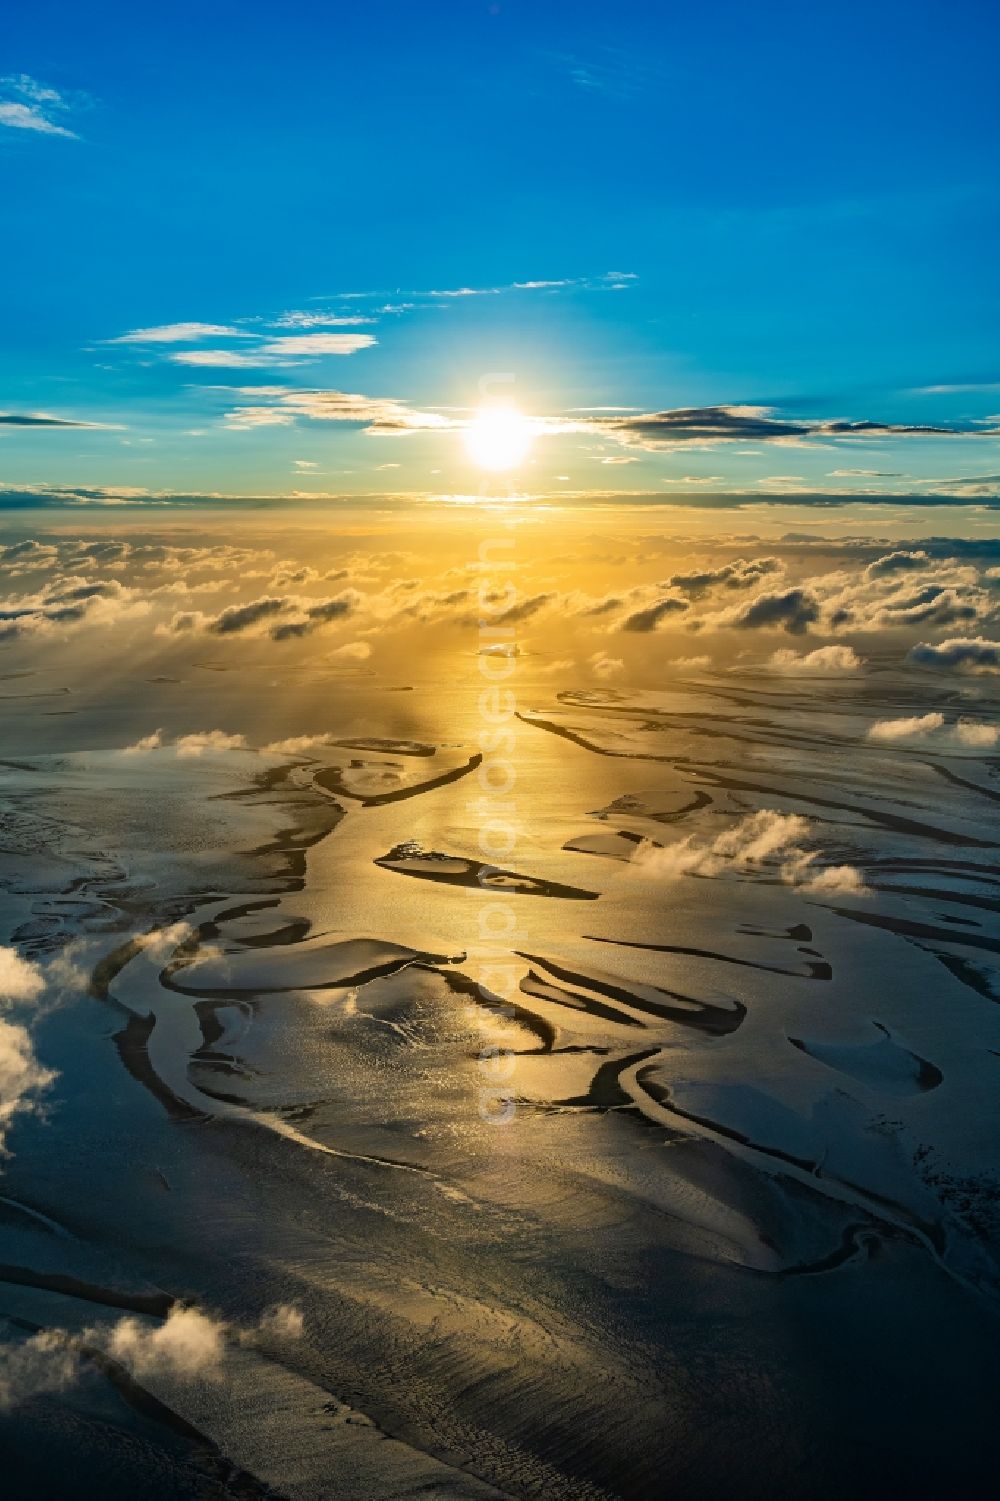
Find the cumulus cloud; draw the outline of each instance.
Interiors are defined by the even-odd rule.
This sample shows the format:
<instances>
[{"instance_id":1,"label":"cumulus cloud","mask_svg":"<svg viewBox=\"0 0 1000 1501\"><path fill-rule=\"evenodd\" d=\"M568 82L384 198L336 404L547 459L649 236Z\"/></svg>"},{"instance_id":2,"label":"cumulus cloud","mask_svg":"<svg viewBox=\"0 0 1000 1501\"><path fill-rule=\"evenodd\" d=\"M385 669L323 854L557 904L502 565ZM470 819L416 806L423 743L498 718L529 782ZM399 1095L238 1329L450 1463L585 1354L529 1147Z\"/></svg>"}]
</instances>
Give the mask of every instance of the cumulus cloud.
<instances>
[{"instance_id":1,"label":"cumulus cloud","mask_svg":"<svg viewBox=\"0 0 1000 1501\"><path fill-rule=\"evenodd\" d=\"M225 1346L226 1325L194 1308L175 1304L162 1324L152 1327L133 1318L122 1319L111 1331L107 1343L108 1353L123 1364L140 1380L161 1376L220 1376Z\"/></svg>"},{"instance_id":2,"label":"cumulus cloud","mask_svg":"<svg viewBox=\"0 0 1000 1501\"><path fill-rule=\"evenodd\" d=\"M167 748L180 758L198 757L208 753L215 753L247 748L245 737L240 734L231 734L218 729L207 731L192 732L178 737L170 744L164 740L163 731L157 730L122 749L121 755L140 755Z\"/></svg>"},{"instance_id":3,"label":"cumulus cloud","mask_svg":"<svg viewBox=\"0 0 1000 1501\"><path fill-rule=\"evenodd\" d=\"M930 712L923 715L876 721L867 730L867 738L876 741L891 741L921 739L941 729L944 724L944 716L939 712Z\"/></svg>"},{"instance_id":4,"label":"cumulus cloud","mask_svg":"<svg viewBox=\"0 0 1000 1501\"><path fill-rule=\"evenodd\" d=\"M42 543L35 539L29 538L0 548L0 560L6 565L14 563L32 564L39 567L44 566L58 558L58 549L49 543Z\"/></svg>"},{"instance_id":5,"label":"cumulus cloud","mask_svg":"<svg viewBox=\"0 0 1000 1501\"><path fill-rule=\"evenodd\" d=\"M849 865L827 867L809 875L803 884L806 890L820 894L845 894L866 895L869 889L866 885L862 874L857 868Z\"/></svg>"},{"instance_id":6,"label":"cumulus cloud","mask_svg":"<svg viewBox=\"0 0 1000 1501\"><path fill-rule=\"evenodd\" d=\"M265 1312L260 1321L258 1328L261 1335L268 1338L285 1339L299 1339L304 1332L304 1319L300 1310L292 1304L283 1303L275 1306Z\"/></svg>"},{"instance_id":7,"label":"cumulus cloud","mask_svg":"<svg viewBox=\"0 0 1000 1501\"><path fill-rule=\"evenodd\" d=\"M664 847L645 843L638 848L631 866L640 873L666 878L690 875L713 877L729 872L742 873L769 866L784 883L817 892L850 891L861 894L866 890L861 874L852 866L827 867L816 871L817 852L806 850L801 843L810 833L809 821L801 816L763 809L744 818L709 841L700 843L693 835Z\"/></svg>"},{"instance_id":8,"label":"cumulus cloud","mask_svg":"<svg viewBox=\"0 0 1000 1501\"><path fill-rule=\"evenodd\" d=\"M263 620L289 608L289 599L278 596L265 596L246 603L227 607L216 617L206 622L205 629L215 634L224 635L241 633L257 625Z\"/></svg>"},{"instance_id":9,"label":"cumulus cloud","mask_svg":"<svg viewBox=\"0 0 1000 1501\"><path fill-rule=\"evenodd\" d=\"M14 1342L0 1342L0 1412L7 1412L29 1398L66 1390L78 1380L80 1369L79 1354L62 1331L42 1331L25 1340Z\"/></svg>"},{"instance_id":10,"label":"cumulus cloud","mask_svg":"<svg viewBox=\"0 0 1000 1501\"><path fill-rule=\"evenodd\" d=\"M180 758L199 757L207 753L217 753L246 748L246 740L242 734L231 734L218 729L210 731L195 732L176 738L173 749Z\"/></svg>"},{"instance_id":11,"label":"cumulus cloud","mask_svg":"<svg viewBox=\"0 0 1000 1501\"><path fill-rule=\"evenodd\" d=\"M537 594L518 600L515 591L511 590L497 595L485 595L481 597L480 604L484 611L488 612L488 624L492 625L500 623L516 623L530 618L555 599L556 595L550 592ZM513 603L502 609L492 609L493 604L510 597Z\"/></svg>"},{"instance_id":12,"label":"cumulus cloud","mask_svg":"<svg viewBox=\"0 0 1000 1501\"><path fill-rule=\"evenodd\" d=\"M6 1134L14 1117L37 1107L39 1097L55 1078L55 1074L41 1065L36 1057L28 1027L7 1015L17 1007L39 1001L45 989L45 977L39 967L23 959L14 949L0 946L0 1152L5 1151Z\"/></svg>"},{"instance_id":13,"label":"cumulus cloud","mask_svg":"<svg viewBox=\"0 0 1000 1501\"><path fill-rule=\"evenodd\" d=\"M362 598L355 590L347 590L339 595L324 599L314 600L299 595L265 595L249 601L228 606L214 616L197 611L176 612L167 626L158 628L170 634L198 631L225 637L259 633L262 626L274 641L280 641L303 637L322 627L344 619L354 613Z\"/></svg>"},{"instance_id":14,"label":"cumulus cloud","mask_svg":"<svg viewBox=\"0 0 1000 1501\"><path fill-rule=\"evenodd\" d=\"M824 623L830 630L851 629L879 630L911 628L915 626L940 627L989 619L997 612L988 576L981 576L974 567L961 564L956 558L932 558L929 554L900 552L874 560L859 578L845 573L836 573L810 581L812 589L822 598Z\"/></svg>"},{"instance_id":15,"label":"cumulus cloud","mask_svg":"<svg viewBox=\"0 0 1000 1501\"><path fill-rule=\"evenodd\" d=\"M147 614L151 608L148 600L116 579L91 581L71 577L52 580L45 589L34 595L0 601L0 639L69 631L87 625L113 626L125 619Z\"/></svg>"},{"instance_id":16,"label":"cumulus cloud","mask_svg":"<svg viewBox=\"0 0 1000 1501\"><path fill-rule=\"evenodd\" d=\"M944 715L939 712L930 712L922 715L876 721L868 729L867 738L874 741L890 742L922 740L932 736L939 740L949 739L966 749L991 750L1000 740L1000 726L964 718L946 726Z\"/></svg>"},{"instance_id":17,"label":"cumulus cloud","mask_svg":"<svg viewBox=\"0 0 1000 1501\"><path fill-rule=\"evenodd\" d=\"M163 743L163 733L161 729L156 729L146 736L123 748L121 754L126 755L140 754L161 747Z\"/></svg>"},{"instance_id":18,"label":"cumulus cloud","mask_svg":"<svg viewBox=\"0 0 1000 1501\"><path fill-rule=\"evenodd\" d=\"M76 1334L63 1329L43 1330L22 1341L0 1343L0 1411L8 1411L32 1397L70 1389L83 1377L88 1349L98 1349L127 1369L140 1382L167 1378L173 1380L219 1380L223 1374L228 1340L249 1345L262 1338L269 1341L300 1339L305 1329L301 1311L292 1304L279 1304L265 1311L255 1329L240 1329L191 1305L177 1304L170 1309L164 1322L157 1324L128 1315L111 1325L96 1325Z\"/></svg>"},{"instance_id":19,"label":"cumulus cloud","mask_svg":"<svg viewBox=\"0 0 1000 1501\"><path fill-rule=\"evenodd\" d=\"M896 551L872 561L864 570L866 578L875 578L902 572L916 571L926 568L931 560L927 552L921 551Z\"/></svg>"},{"instance_id":20,"label":"cumulus cloud","mask_svg":"<svg viewBox=\"0 0 1000 1501\"><path fill-rule=\"evenodd\" d=\"M261 754L288 755L293 755L306 752L329 742L329 734L316 734L291 737L269 743L261 747Z\"/></svg>"},{"instance_id":21,"label":"cumulus cloud","mask_svg":"<svg viewBox=\"0 0 1000 1501\"><path fill-rule=\"evenodd\" d=\"M909 664L934 670L984 674L1000 672L1000 643L981 637L969 638L952 638L936 644L921 642L911 648L905 659Z\"/></svg>"},{"instance_id":22,"label":"cumulus cloud","mask_svg":"<svg viewBox=\"0 0 1000 1501\"><path fill-rule=\"evenodd\" d=\"M782 629L792 634L802 634L820 618L820 603L813 593L801 586L783 591L765 591L742 603L692 622L692 628L700 628L706 625L744 630L767 629Z\"/></svg>"},{"instance_id":23,"label":"cumulus cloud","mask_svg":"<svg viewBox=\"0 0 1000 1501\"><path fill-rule=\"evenodd\" d=\"M860 671L865 663L852 647L841 644L831 644L800 655L791 649L782 649L773 653L768 664L771 669L782 673L811 675L820 674L848 674Z\"/></svg>"},{"instance_id":24,"label":"cumulus cloud","mask_svg":"<svg viewBox=\"0 0 1000 1501\"><path fill-rule=\"evenodd\" d=\"M655 630L662 620L673 614L686 612L689 608L688 600L674 596L665 596L651 605L634 612L623 619L618 627L619 631L635 633L647 633Z\"/></svg>"},{"instance_id":25,"label":"cumulus cloud","mask_svg":"<svg viewBox=\"0 0 1000 1501\"><path fill-rule=\"evenodd\" d=\"M589 663L591 672L600 679L605 679L616 676L624 671L624 660L613 658L603 651L597 651L590 656Z\"/></svg>"},{"instance_id":26,"label":"cumulus cloud","mask_svg":"<svg viewBox=\"0 0 1000 1501\"><path fill-rule=\"evenodd\" d=\"M25 960L12 948L0 946L0 1002L21 1003L38 999L45 989L45 979L37 965Z\"/></svg>"},{"instance_id":27,"label":"cumulus cloud","mask_svg":"<svg viewBox=\"0 0 1000 1501\"><path fill-rule=\"evenodd\" d=\"M185 942L192 936L194 930L187 921L181 920L138 936L135 941L138 947L155 958L168 958L179 945Z\"/></svg>"},{"instance_id":28,"label":"cumulus cloud","mask_svg":"<svg viewBox=\"0 0 1000 1501\"><path fill-rule=\"evenodd\" d=\"M1000 744L1000 726L963 719L954 726L953 734L959 743L970 748L988 750Z\"/></svg>"},{"instance_id":29,"label":"cumulus cloud","mask_svg":"<svg viewBox=\"0 0 1000 1501\"><path fill-rule=\"evenodd\" d=\"M353 613L359 603L359 596L351 590L337 597L306 606L298 617L275 625L270 632L271 638L276 641L304 637L321 627L344 619Z\"/></svg>"},{"instance_id":30,"label":"cumulus cloud","mask_svg":"<svg viewBox=\"0 0 1000 1501\"><path fill-rule=\"evenodd\" d=\"M754 587L764 576L782 571L783 565L780 559L769 556L754 559L738 558L717 568L709 568L675 574L667 581L667 587L678 589L694 597L701 596L715 586L736 590Z\"/></svg>"},{"instance_id":31,"label":"cumulus cloud","mask_svg":"<svg viewBox=\"0 0 1000 1501\"><path fill-rule=\"evenodd\" d=\"M741 603L691 618L689 629L720 628L755 629L782 628L796 635L812 630L832 632L901 630L971 624L996 618L998 592L990 575L957 559L904 552L878 557L860 573L835 569L798 581L792 589L763 591ZM714 581L712 572L691 576L697 586Z\"/></svg>"},{"instance_id":32,"label":"cumulus cloud","mask_svg":"<svg viewBox=\"0 0 1000 1501\"><path fill-rule=\"evenodd\" d=\"M304 751L315 751L315 747L329 744L330 738L328 733L323 735L291 735L285 740L273 740L265 746L261 746L261 755L298 755Z\"/></svg>"},{"instance_id":33,"label":"cumulus cloud","mask_svg":"<svg viewBox=\"0 0 1000 1501\"><path fill-rule=\"evenodd\" d=\"M6 1134L15 1115L30 1111L36 1107L39 1096L57 1076L38 1062L30 1035L25 1026L0 1015L0 1153L5 1152Z\"/></svg>"}]
</instances>

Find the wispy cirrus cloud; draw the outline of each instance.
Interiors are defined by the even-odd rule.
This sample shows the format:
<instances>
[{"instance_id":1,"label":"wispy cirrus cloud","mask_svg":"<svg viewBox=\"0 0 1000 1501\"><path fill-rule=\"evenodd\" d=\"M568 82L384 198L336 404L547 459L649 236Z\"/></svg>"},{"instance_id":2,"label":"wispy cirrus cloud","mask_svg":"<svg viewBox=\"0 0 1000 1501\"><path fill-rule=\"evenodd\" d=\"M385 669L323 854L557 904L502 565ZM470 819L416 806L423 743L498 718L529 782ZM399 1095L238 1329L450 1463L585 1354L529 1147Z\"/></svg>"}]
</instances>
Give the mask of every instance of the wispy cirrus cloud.
<instances>
[{"instance_id":1,"label":"wispy cirrus cloud","mask_svg":"<svg viewBox=\"0 0 1000 1501\"><path fill-rule=\"evenodd\" d=\"M106 429L111 425L101 423L61 417L43 413L26 413L0 412L0 426L23 428L59 429L63 428L82 429Z\"/></svg>"},{"instance_id":2,"label":"wispy cirrus cloud","mask_svg":"<svg viewBox=\"0 0 1000 1501\"><path fill-rule=\"evenodd\" d=\"M238 428L272 425L288 425L300 417L315 421L340 422L360 424L365 432L373 435L396 436L423 430L447 430L458 425L457 420L438 412L417 410L393 398L379 398L333 390L290 390L280 387L239 387L240 394L261 398L258 403L234 407L227 415L227 425Z\"/></svg>"},{"instance_id":3,"label":"wispy cirrus cloud","mask_svg":"<svg viewBox=\"0 0 1000 1501\"><path fill-rule=\"evenodd\" d=\"M280 336L264 340L247 349L209 347L172 351L166 357L170 362L191 367L224 368L260 368L293 366L321 356L348 356L372 346L378 341L370 333L311 333ZM226 337L245 338L249 336L234 330L225 330Z\"/></svg>"},{"instance_id":4,"label":"wispy cirrus cloud","mask_svg":"<svg viewBox=\"0 0 1000 1501\"><path fill-rule=\"evenodd\" d=\"M178 344L202 345L219 339L248 341L252 348L236 350L211 347L167 352L166 359L182 365L230 368L289 364L319 356L353 354L377 342L371 333L329 331L358 329L378 323L378 315L397 315L417 309L470 298L511 294L621 289L635 281L635 273L611 272L589 277L538 278L486 286L461 285L401 293L381 291L335 293L313 299L331 306L290 310L238 319L235 324L189 320L132 329L101 342L110 345L156 346ZM353 311L349 304L360 301L374 304L362 311Z\"/></svg>"},{"instance_id":5,"label":"wispy cirrus cloud","mask_svg":"<svg viewBox=\"0 0 1000 1501\"><path fill-rule=\"evenodd\" d=\"M308 329L330 327L349 327L371 324L376 321L373 316L346 314L335 314L321 311L291 310L267 322L271 328L285 328Z\"/></svg>"},{"instance_id":6,"label":"wispy cirrus cloud","mask_svg":"<svg viewBox=\"0 0 1000 1501\"><path fill-rule=\"evenodd\" d=\"M391 303L380 310L386 312L408 310L422 303L445 302L486 296L491 297L520 293L556 293L574 291L596 291L621 290L639 280L637 273L611 271L595 275L571 277L534 278L484 285L460 284L456 286L405 290L394 289L340 292L317 297L314 301L361 301L404 298L413 300L403 304Z\"/></svg>"},{"instance_id":7,"label":"wispy cirrus cloud","mask_svg":"<svg viewBox=\"0 0 1000 1501\"><path fill-rule=\"evenodd\" d=\"M105 341L109 344L155 344L192 343L211 338L227 338L246 339L255 337L252 333L228 325L195 321L181 321L169 324L134 329Z\"/></svg>"},{"instance_id":8,"label":"wispy cirrus cloud","mask_svg":"<svg viewBox=\"0 0 1000 1501\"><path fill-rule=\"evenodd\" d=\"M71 139L80 139L77 133L59 121L59 116L68 112L79 102L78 96L67 95L23 73L0 78L0 126Z\"/></svg>"},{"instance_id":9,"label":"wispy cirrus cloud","mask_svg":"<svg viewBox=\"0 0 1000 1501\"><path fill-rule=\"evenodd\" d=\"M260 346L260 352L267 355L300 357L321 354L346 355L370 347L376 343L375 337L367 333L330 333L315 332L303 334L281 336L269 340Z\"/></svg>"}]
</instances>

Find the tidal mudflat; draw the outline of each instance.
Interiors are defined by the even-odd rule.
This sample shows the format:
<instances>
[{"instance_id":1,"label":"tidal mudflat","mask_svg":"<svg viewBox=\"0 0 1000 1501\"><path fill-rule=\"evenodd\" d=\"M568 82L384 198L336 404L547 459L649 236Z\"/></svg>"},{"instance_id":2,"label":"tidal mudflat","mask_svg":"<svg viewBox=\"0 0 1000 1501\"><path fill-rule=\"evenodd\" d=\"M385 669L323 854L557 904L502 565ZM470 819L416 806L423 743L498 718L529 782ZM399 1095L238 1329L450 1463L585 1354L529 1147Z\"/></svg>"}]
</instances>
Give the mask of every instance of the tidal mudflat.
<instances>
[{"instance_id":1,"label":"tidal mudflat","mask_svg":"<svg viewBox=\"0 0 1000 1501\"><path fill-rule=\"evenodd\" d=\"M124 1497L444 1498L823 1497L977 1493L995 1466L1000 1204L1000 890L996 679L919 670L907 657L916 638L860 641L856 668L788 668L785 633L672 666L660 631L642 640L647 665L597 669L578 578L569 580L579 618L554 657L537 622L510 657L512 805L509 853L484 854L482 802L493 745L484 729L476 615L441 625L447 583L425 588L428 653L336 655L341 639L279 640L260 632L177 625L159 613L100 642L42 632L9 642L0 784L0 937L30 1010L30 1078L8 1115L0 1194L0 1440L14 1496L42 1493L67 1466L87 1475L87 1494ZM367 587L372 620L413 643L412 602ZM145 539L111 578L137 592L173 543ZM553 572L540 546L524 566ZM84 648L106 665L82 675Z\"/></svg>"}]
</instances>

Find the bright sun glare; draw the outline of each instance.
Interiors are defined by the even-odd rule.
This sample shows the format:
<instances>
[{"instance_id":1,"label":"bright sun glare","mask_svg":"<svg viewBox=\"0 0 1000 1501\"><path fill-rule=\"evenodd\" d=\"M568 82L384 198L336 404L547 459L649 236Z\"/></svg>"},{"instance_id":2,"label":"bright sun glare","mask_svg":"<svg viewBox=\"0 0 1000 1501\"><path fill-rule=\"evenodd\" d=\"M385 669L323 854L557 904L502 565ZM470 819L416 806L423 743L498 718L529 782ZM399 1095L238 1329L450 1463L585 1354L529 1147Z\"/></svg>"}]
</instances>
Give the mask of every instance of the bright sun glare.
<instances>
[{"instance_id":1,"label":"bright sun glare","mask_svg":"<svg viewBox=\"0 0 1000 1501\"><path fill-rule=\"evenodd\" d=\"M471 460L484 470L502 471L515 469L524 461L531 447L533 434L530 422L514 407L505 405L481 408L464 433L466 447Z\"/></svg>"}]
</instances>

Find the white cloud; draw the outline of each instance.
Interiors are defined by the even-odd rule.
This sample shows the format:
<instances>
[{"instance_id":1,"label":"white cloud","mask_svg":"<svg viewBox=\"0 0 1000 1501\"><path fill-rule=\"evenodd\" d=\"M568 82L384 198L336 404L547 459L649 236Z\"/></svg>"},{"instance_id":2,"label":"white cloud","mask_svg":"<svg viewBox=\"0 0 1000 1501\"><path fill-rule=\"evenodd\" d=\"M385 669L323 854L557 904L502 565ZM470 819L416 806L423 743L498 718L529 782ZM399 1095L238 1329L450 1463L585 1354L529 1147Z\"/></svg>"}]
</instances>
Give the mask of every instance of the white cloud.
<instances>
[{"instance_id":1,"label":"white cloud","mask_svg":"<svg viewBox=\"0 0 1000 1501\"><path fill-rule=\"evenodd\" d=\"M839 893L861 895L866 895L868 891L861 873L857 868L847 865L825 868L810 877L804 882L805 889L817 893Z\"/></svg>"},{"instance_id":2,"label":"white cloud","mask_svg":"<svg viewBox=\"0 0 1000 1501\"><path fill-rule=\"evenodd\" d=\"M5 1150L6 1133L15 1115L33 1109L38 1095L56 1078L54 1073L40 1065L35 1055L31 1037L25 1026L0 1016L0 1154Z\"/></svg>"},{"instance_id":3,"label":"white cloud","mask_svg":"<svg viewBox=\"0 0 1000 1501\"><path fill-rule=\"evenodd\" d=\"M195 732L178 738L174 743L175 752L180 757L199 757L206 753L216 753L246 748L246 740L242 734L230 734L221 730L213 730L202 732Z\"/></svg>"},{"instance_id":4,"label":"white cloud","mask_svg":"<svg viewBox=\"0 0 1000 1501\"><path fill-rule=\"evenodd\" d=\"M8 1411L34 1396L70 1389L80 1378L84 1368L83 1348L89 1346L101 1349L125 1367L140 1382L164 1377L185 1380L218 1380L222 1377L228 1339L249 1345L259 1338L284 1340L301 1338L305 1328L301 1311L292 1304L280 1304L266 1310L255 1329L239 1329L192 1306L174 1304L163 1323L153 1324L128 1315L114 1324L88 1328L76 1335L62 1329L44 1330L20 1342L0 1343L0 1411Z\"/></svg>"},{"instance_id":5,"label":"white cloud","mask_svg":"<svg viewBox=\"0 0 1000 1501\"><path fill-rule=\"evenodd\" d=\"M105 342L112 344L153 344L193 342L208 338L233 338L242 339L255 337L245 331L226 325L187 321L132 330Z\"/></svg>"},{"instance_id":6,"label":"white cloud","mask_svg":"<svg viewBox=\"0 0 1000 1501\"><path fill-rule=\"evenodd\" d=\"M217 729L209 731L193 732L176 738L172 745L167 747L160 729L124 748L120 754L127 755L145 754L165 747L173 750L176 755L183 758L197 757L209 753L247 748L245 737L240 734L230 734L224 731Z\"/></svg>"},{"instance_id":7,"label":"white cloud","mask_svg":"<svg viewBox=\"0 0 1000 1501\"><path fill-rule=\"evenodd\" d=\"M441 413L417 410L393 398L374 397L331 389L297 391L279 387L242 388L241 394L259 397L257 404L236 407L226 415L228 424L235 428L291 424L298 416L314 421L348 422L361 424L368 435L397 436L428 430L451 430L460 426L459 420Z\"/></svg>"},{"instance_id":8,"label":"white cloud","mask_svg":"<svg viewBox=\"0 0 1000 1501\"><path fill-rule=\"evenodd\" d=\"M991 749L1000 742L1000 726L967 720L960 720L954 727L953 733L958 742L970 748Z\"/></svg>"},{"instance_id":9,"label":"white cloud","mask_svg":"<svg viewBox=\"0 0 1000 1501\"><path fill-rule=\"evenodd\" d=\"M930 712L922 715L874 722L867 731L867 739L884 742L925 739L929 736L950 739L963 747L986 750L993 748L1000 740L1000 727L984 722L962 719L951 725L946 725L943 714L936 712Z\"/></svg>"},{"instance_id":10,"label":"white cloud","mask_svg":"<svg viewBox=\"0 0 1000 1501\"><path fill-rule=\"evenodd\" d=\"M12 948L0 946L0 1002L22 1003L38 999L45 989L44 975L37 965L25 960Z\"/></svg>"},{"instance_id":11,"label":"white cloud","mask_svg":"<svg viewBox=\"0 0 1000 1501\"><path fill-rule=\"evenodd\" d=\"M13 1343L0 1343L0 1411L6 1412L32 1397L65 1390L74 1384L79 1375L79 1355L62 1331L41 1331L24 1341Z\"/></svg>"},{"instance_id":12,"label":"white cloud","mask_svg":"<svg viewBox=\"0 0 1000 1501\"><path fill-rule=\"evenodd\" d=\"M172 353L168 358L174 363L195 367L224 368L257 368L265 366L274 366L278 367L290 365L292 361L267 356L254 352L246 353L241 351L209 348Z\"/></svg>"},{"instance_id":13,"label":"white cloud","mask_svg":"<svg viewBox=\"0 0 1000 1501\"><path fill-rule=\"evenodd\" d=\"M4 1152L6 1133L15 1115L35 1109L38 1097L57 1076L38 1062L27 1026L0 1014L0 1153ZM24 960L12 948L0 947L0 1006L5 1009L38 1001L45 989L45 976L38 966ZM3 1372L0 1368L0 1400L2 1400Z\"/></svg>"},{"instance_id":14,"label":"white cloud","mask_svg":"<svg viewBox=\"0 0 1000 1501\"><path fill-rule=\"evenodd\" d=\"M865 663L849 645L832 644L800 655L791 649L778 650L770 657L768 665L774 671L792 674L841 674L859 672Z\"/></svg>"},{"instance_id":15,"label":"white cloud","mask_svg":"<svg viewBox=\"0 0 1000 1501\"><path fill-rule=\"evenodd\" d=\"M372 346L377 342L372 334L356 333L312 333L271 337L247 351L214 348L179 351L168 356L175 363L197 367L244 368L293 365L318 356L348 356Z\"/></svg>"},{"instance_id":16,"label":"white cloud","mask_svg":"<svg viewBox=\"0 0 1000 1501\"><path fill-rule=\"evenodd\" d=\"M320 354L349 355L374 345L377 341L373 335L365 333L313 333L277 337L263 344L261 348L264 354L297 357Z\"/></svg>"},{"instance_id":17,"label":"white cloud","mask_svg":"<svg viewBox=\"0 0 1000 1501\"><path fill-rule=\"evenodd\" d=\"M189 923L180 920L161 928L152 930L136 938L137 946L155 958L168 958L178 946L190 938L194 931Z\"/></svg>"},{"instance_id":18,"label":"white cloud","mask_svg":"<svg viewBox=\"0 0 1000 1501\"><path fill-rule=\"evenodd\" d=\"M156 729L148 735L123 748L121 754L126 755L140 754L161 747L163 743L163 733L161 729Z\"/></svg>"},{"instance_id":19,"label":"white cloud","mask_svg":"<svg viewBox=\"0 0 1000 1501\"><path fill-rule=\"evenodd\" d=\"M625 662L621 659L616 659L611 657L603 651L596 651L589 659L590 668L593 674L599 678L606 679L618 675L624 671Z\"/></svg>"},{"instance_id":20,"label":"white cloud","mask_svg":"<svg viewBox=\"0 0 1000 1501\"><path fill-rule=\"evenodd\" d=\"M304 1319L300 1310L292 1304L279 1304L264 1313L258 1326L260 1334L266 1337L285 1339L299 1339L304 1331Z\"/></svg>"},{"instance_id":21,"label":"white cloud","mask_svg":"<svg viewBox=\"0 0 1000 1501\"><path fill-rule=\"evenodd\" d=\"M763 809L744 818L706 843L698 843L693 836L664 847L645 843L638 848L631 867L638 872L656 877L675 878L685 875L712 877L731 871L744 872L760 868L768 863L776 865L779 878L786 884L817 892L848 891L863 895L867 889L860 873L852 866L831 867L817 871L813 868L818 853L805 850L800 842L810 834L809 822L802 816Z\"/></svg>"},{"instance_id":22,"label":"white cloud","mask_svg":"<svg viewBox=\"0 0 1000 1501\"><path fill-rule=\"evenodd\" d=\"M167 1375L189 1377L218 1377L224 1355L226 1326L195 1308L174 1305L164 1323L151 1328L135 1319L125 1318L112 1329L108 1344L109 1354L123 1364L139 1379Z\"/></svg>"},{"instance_id":23,"label":"white cloud","mask_svg":"<svg viewBox=\"0 0 1000 1501\"><path fill-rule=\"evenodd\" d=\"M261 747L261 754L288 755L293 755L306 752L329 742L329 734L317 734L296 736L272 742Z\"/></svg>"},{"instance_id":24,"label":"white cloud","mask_svg":"<svg viewBox=\"0 0 1000 1501\"><path fill-rule=\"evenodd\" d=\"M876 741L888 741L914 739L920 739L941 729L944 724L944 716L939 712L930 712L923 715L876 721L867 729L867 738Z\"/></svg>"},{"instance_id":25,"label":"white cloud","mask_svg":"<svg viewBox=\"0 0 1000 1501\"><path fill-rule=\"evenodd\" d=\"M0 601L0 640L27 636L62 633L91 625L112 626L124 620L148 614L150 603L116 579L94 580L73 576L54 579L36 594Z\"/></svg>"},{"instance_id":26,"label":"white cloud","mask_svg":"<svg viewBox=\"0 0 1000 1501\"><path fill-rule=\"evenodd\" d=\"M330 662L341 661L353 661L360 662L370 658L372 651L371 645L366 640L346 643L327 654L325 660Z\"/></svg>"},{"instance_id":27,"label":"white cloud","mask_svg":"<svg viewBox=\"0 0 1000 1501\"><path fill-rule=\"evenodd\" d=\"M42 84L25 74L0 77L0 126L73 139L79 139L76 133L58 122L53 116L70 108L70 101L56 89Z\"/></svg>"},{"instance_id":28,"label":"white cloud","mask_svg":"<svg viewBox=\"0 0 1000 1501\"><path fill-rule=\"evenodd\" d=\"M376 322L372 317L357 315L335 315L321 312L301 311L288 311L271 322L271 327L280 328L302 328L345 327L367 325Z\"/></svg>"}]
</instances>

